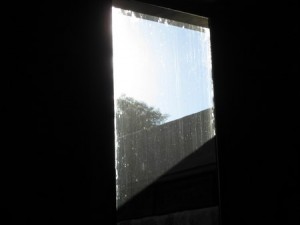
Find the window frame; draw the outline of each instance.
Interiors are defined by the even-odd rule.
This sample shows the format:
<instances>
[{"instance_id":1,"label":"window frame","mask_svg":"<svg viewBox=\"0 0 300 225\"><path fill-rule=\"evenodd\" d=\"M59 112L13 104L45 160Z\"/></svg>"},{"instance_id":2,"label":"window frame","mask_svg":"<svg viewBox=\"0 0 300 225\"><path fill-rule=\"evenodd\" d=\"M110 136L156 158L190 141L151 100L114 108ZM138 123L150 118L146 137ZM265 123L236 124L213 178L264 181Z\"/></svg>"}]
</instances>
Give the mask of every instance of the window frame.
<instances>
[{"instance_id":1,"label":"window frame","mask_svg":"<svg viewBox=\"0 0 300 225\"><path fill-rule=\"evenodd\" d=\"M210 28L209 16L205 15L206 16L200 16L196 14L189 13L184 10L178 10L169 8L164 6L158 5L155 2L154 4L141 1L129 0L112 0L112 6L126 10L130 10L136 13L146 15L165 18L171 20L193 25L199 26L207 28ZM216 137L214 141L215 142L216 160L217 179L218 191L218 197L219 205L218 203L219 213L219 224L221 224L221 207L220 184L219 164L218 157L218 147ZM182 178L191 174L182 174L178 175ZM214 78L213 67L212 65L212 79ZM211 46L211 55L213 51L213 46ZM213 108L214 115L215 113L215 105ZM175 175L174 178L176 179L178 176ZM215 167L210 165L210 169L211 168ZM215 123L215 125L215 131L217 128ZM172 3L168 4L172 6ZM168 178L164 180L171 179ZM206 171L205 169L202 171ZM213 65L213 59L212 62ZM214 79L213 82L214 84Z\"/></svg>"}]
</instances>

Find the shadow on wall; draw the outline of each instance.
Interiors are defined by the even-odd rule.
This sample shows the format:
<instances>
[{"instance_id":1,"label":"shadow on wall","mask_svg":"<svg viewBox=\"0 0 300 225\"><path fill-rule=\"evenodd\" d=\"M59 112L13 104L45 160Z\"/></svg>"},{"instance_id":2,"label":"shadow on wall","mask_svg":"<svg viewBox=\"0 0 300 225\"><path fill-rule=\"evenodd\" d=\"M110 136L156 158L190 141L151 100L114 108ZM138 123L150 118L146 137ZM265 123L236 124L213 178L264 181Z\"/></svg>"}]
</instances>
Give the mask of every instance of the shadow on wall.
<instances>
[{"instance_id":1,"label":"shadow on wall","mask_svg":"<svg viewBox=\"0 0 300 225\"><path fill-rule=\"evenodd\" d=\"M218 209L219 199L217 170L216 159L216 141L214 136L192 153L175 165L149 185L117 209L117 221L121 224L179 224L183 225L188 224L198 224L201 220L203 225L209 225L218 224Z\"/></svg>"},{"instance_id":2,"label":"shadow on wall","mask_svg":"<svg viewBox=\"0 0 300 225\"><path fill-rule=\"evenodd\" d=\"M136 131L131 130L118 138L116 159L117 181L117 209L128 201L134 196L139 193L176 165L198 149L214 137L214 131L212 113L212 109L208 109L162 125L157 125L148 129L143 129ZM215 147L213 144L210 150L196 160L191 161L185 168L181 168L181 170L186 170L193 167L215 163Z\"/></svg>"},{"instance_id":3,"label":"shadow on wall","mask_svg":"<svg viewBox=\"0 0 300 225\"><path fill-rule=\"evenodd\" d=\"M201 209L178 212L160 216L145 217L145 218L129 220L118 223L118 225L199 225L197 224L204 225L218 225L219 223L219 211L217 206L215 207L205 208Z\"/></svg>"}]
</instances>

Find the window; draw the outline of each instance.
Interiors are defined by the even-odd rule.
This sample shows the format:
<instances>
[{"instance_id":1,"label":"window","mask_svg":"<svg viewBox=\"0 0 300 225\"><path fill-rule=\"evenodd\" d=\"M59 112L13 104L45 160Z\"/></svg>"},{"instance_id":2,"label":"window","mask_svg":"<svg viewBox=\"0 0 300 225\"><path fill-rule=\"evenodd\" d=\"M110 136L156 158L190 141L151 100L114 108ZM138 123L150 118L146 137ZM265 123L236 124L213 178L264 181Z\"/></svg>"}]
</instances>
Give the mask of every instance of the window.
<instances>
[{"instance_id":1,"label":"window","mask_svg":"<svg viewBox=\"0 0 300 225\"><path fill-rule=\"evenodd\" d=\"M116 206L118 211L119 221L127 219L166 214L181 211L216 207L218 203L217 184L213 91L211 54L210 43L210 32L207 18L187 14L145 4L122 1L115 1L112 11L113 29L113 57L115 112L115 150L116 184Z\"/></svg>"}]
</instances>

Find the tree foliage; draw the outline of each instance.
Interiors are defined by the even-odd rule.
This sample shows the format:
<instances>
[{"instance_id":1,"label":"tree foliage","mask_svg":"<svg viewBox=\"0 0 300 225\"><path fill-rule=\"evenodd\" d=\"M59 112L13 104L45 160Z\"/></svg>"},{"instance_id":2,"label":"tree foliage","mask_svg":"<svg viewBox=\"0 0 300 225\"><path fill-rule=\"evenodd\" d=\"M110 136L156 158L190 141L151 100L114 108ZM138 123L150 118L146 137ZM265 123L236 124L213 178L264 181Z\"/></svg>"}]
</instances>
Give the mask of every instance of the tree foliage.
<instances>
[{"instance_id":1,"label":"tree foliage","mask_svg":"<svg viewBox=\"0 0 300 225\"><path fill-rule=\"evenodd\" d=\"M167 119L168 115L166 114L162 114L159 110L147 105L146 103L138 101L133 98L123 95L117 99L116 123L117 127L118 136L120 137L130 133L151 128L151 127L159 125L163 123Z\"/></svg>"}]
</instances>

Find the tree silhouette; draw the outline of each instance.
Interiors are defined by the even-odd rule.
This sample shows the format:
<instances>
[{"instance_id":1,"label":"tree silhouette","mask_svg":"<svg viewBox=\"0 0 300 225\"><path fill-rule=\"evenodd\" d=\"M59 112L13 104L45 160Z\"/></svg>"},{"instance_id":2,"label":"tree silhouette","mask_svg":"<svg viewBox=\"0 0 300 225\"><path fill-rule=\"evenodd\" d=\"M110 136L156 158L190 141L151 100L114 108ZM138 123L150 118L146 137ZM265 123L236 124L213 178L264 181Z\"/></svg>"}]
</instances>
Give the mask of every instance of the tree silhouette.
<instances>
[{"instance_id":1,"label":"tree silhouette","mask_svg":"<svg viewBox=\"0 0 300 225\"><path fill-rule=\"evenodd\" d=\"M133 98L123 95L117 99L116 119L117 133L119 138L123 136L137 131L149 129L150 128L161 124L168 118L168 114L162 114L159 110L147 105L146 103L138 101Z\"/></svg>"}]
</instances>

